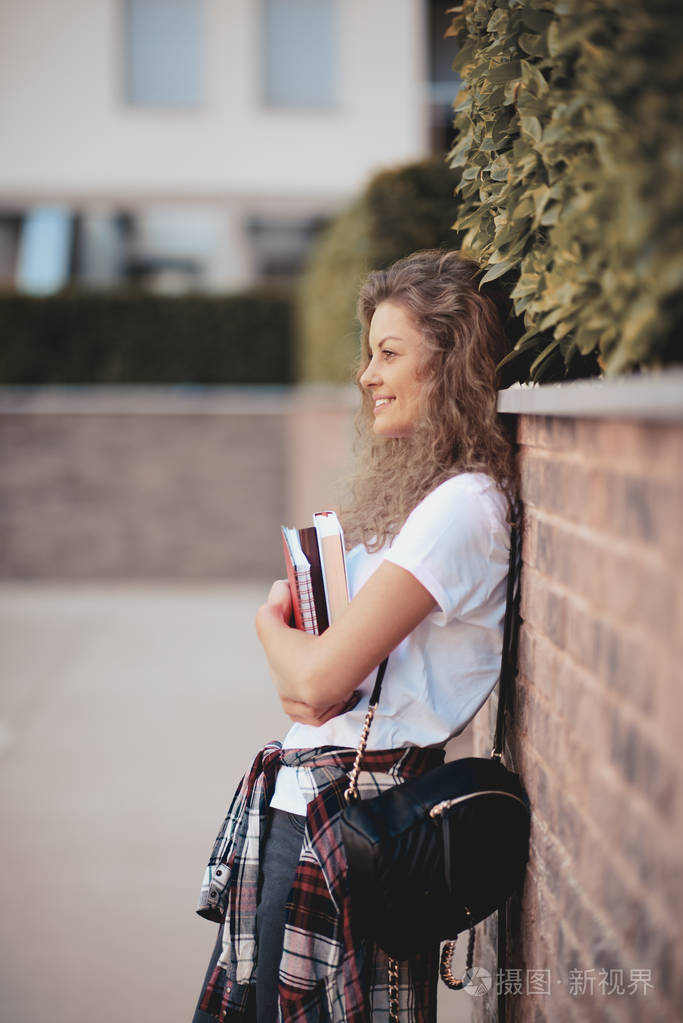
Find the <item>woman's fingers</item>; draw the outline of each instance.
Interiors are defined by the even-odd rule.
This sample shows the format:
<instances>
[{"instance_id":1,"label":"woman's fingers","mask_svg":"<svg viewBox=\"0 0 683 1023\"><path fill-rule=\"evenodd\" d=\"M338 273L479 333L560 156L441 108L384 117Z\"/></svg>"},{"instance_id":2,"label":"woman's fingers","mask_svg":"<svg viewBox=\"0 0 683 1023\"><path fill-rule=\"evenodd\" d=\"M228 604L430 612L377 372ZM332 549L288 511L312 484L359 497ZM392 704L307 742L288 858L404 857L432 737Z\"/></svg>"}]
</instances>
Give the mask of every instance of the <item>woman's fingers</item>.
<instances>
[{"instance_id":1,"label":"woman's fingers","mask_svg":"<svg viewBox=\"0 0 683 1023\"><path fill-rule=\"evenodd\" d=\"M293 722L298 723L315 726L317 727L338 713L338 708L314 708L302 702L284 699L281 701L284 710L287 715Z\"/></svg>"},{"instance_id":2,"label":"woman's fingers","mask_svg":"<svg viewBox=\"0 0 683 1023\"><path fill-rule=\"evenodd\" d=\"M267 600L267 604L276 609L286 623L289 623L292 611L292 601L290 589L287 580L280 580L275 581L272 585Z\"/></svg>"}]
</instances>

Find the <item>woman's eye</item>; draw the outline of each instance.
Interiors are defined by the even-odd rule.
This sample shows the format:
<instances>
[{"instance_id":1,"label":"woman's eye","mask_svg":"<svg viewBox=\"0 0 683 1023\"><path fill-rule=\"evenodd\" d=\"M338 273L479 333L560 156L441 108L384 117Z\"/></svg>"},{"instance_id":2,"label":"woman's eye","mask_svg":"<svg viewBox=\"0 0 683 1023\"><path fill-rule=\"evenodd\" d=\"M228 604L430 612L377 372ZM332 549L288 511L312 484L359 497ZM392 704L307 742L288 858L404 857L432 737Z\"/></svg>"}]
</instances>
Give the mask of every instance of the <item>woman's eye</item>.
<instances>
[{"instance_id":1,"label":"woman's eye","mask_svg":"<svg viewBox=\"0 0 683 1023\"><path fill-rule=\"evenodd\" d=\"M386 349L383 350L383 355L387 358L392 358L395 354L392 350Z\"/></svg>"}]
</instances>

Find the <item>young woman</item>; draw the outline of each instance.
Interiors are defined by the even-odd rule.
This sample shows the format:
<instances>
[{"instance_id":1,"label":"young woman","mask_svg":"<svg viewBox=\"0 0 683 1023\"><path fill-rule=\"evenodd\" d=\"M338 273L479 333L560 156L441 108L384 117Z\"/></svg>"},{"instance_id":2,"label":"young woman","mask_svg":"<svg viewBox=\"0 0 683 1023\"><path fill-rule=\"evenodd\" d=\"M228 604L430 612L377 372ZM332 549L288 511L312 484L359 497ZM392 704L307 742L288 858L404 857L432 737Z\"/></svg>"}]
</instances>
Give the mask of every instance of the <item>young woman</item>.
<instances>
[{"instance_id":1,"label":"young woman","mask_svg":"<svg viewBox=\"0 0 683 1023\"><path fill-rule=\"evenodd\" d=\"M497 364L509 349L495 293L479 287L480 267L453 252L425 251L400 260L388 270L370 274L361 291L362 363L357 379L362 394L359 463L342 519L347 539L351 602L343 615L318 637L289 628L291 599L287 582L276 581L255 623L282 705L294 724L283 741L262 749L238 789L207 868L199 913L223 922L194 1023L217 1019L291 1023L388 1021L387 957L379 948L355 939L338 821L378 664L390 655L359 781L361 799L440 764L446 742L461 731L485 701L496 682L500 660L514 472L511 443L496 412ZM401 1023L435 1021L438 949L430 948L399 968Z\"/></svg>"}]
</instances>

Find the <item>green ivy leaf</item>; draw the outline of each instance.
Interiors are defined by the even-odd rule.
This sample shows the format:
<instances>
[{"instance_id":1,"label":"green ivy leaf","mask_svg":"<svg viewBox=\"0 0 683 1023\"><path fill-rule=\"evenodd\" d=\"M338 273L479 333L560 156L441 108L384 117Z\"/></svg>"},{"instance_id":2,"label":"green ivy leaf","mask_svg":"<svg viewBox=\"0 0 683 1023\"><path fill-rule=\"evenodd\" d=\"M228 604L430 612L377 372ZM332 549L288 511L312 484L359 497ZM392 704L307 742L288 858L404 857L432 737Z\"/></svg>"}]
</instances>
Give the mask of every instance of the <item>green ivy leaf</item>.
<instances>
[{"instance_id":1,"label":"green ivy leaf","mask_svg":"<svg viewBox=\"0 0 683 1023\"><path fill-rule=\"evenodd\" d=\"M542 131L540 123L537 117L533 116L521 116L520 119L522 130L537 142L540 142L542 137Z\"/></svg>"},{"instance_id":2,"label":"green ivy leaf","mask_svg":"<svg viewBox=\"0 0 683 1023\"><path fill-rule=\"evenodd\" d=\"M514 265L514 261L504 261L496 264L488 269L482 278L480 283L483 284L497 279L505 274Z\"/></svg>"},{"instance_id":3,"label":"green ivy leaf","mask_svg":"<svg viewBox=\"0 0 683 1023\"><path fill-rule=\"evenodd\" d=\"M545 346L537 357L532 363L529 371L532 377L542 364L558 347L559 342L554 339Z\"/></svg>"}]
</instances>

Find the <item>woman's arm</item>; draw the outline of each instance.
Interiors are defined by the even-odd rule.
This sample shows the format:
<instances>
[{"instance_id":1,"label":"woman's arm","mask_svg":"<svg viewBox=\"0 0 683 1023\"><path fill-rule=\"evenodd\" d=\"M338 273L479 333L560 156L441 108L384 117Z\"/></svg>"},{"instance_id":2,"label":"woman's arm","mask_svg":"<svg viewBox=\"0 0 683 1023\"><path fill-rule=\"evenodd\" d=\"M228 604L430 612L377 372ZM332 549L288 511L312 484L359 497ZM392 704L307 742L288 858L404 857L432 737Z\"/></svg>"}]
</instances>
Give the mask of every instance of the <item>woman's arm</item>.
<instances>
[{"instance_id":1,"label":"woman's arm","mask_svg":"<svg viewBox=\"0 0 683 1023\"><path fill-rule=\"evenodd\" d=\"M410 572L385 560L357 594L342 615L319 637L288 627L291 602L288 584L280 579L273 584L267 602L259 609L256 619L257 633L264 647L276 687L282 699L303 703L314 709L326 709L347 701L358 686L377 666L426 616L435 606L435 599Z\"/></svg>"},{"instance_id":2,"label":"woman's arm","mask_svg":"<svg viewBox=\"0 0 683 1023\"><path fill-rule=\"evenodd\" d=\"M296 701L281 697L281 703L284 713L294 722L318 727L332 718L351 710L359 701L362 695L356 690L349 699L324 708L314 708L300 701Z\"/></svg>"}]
</instances>

